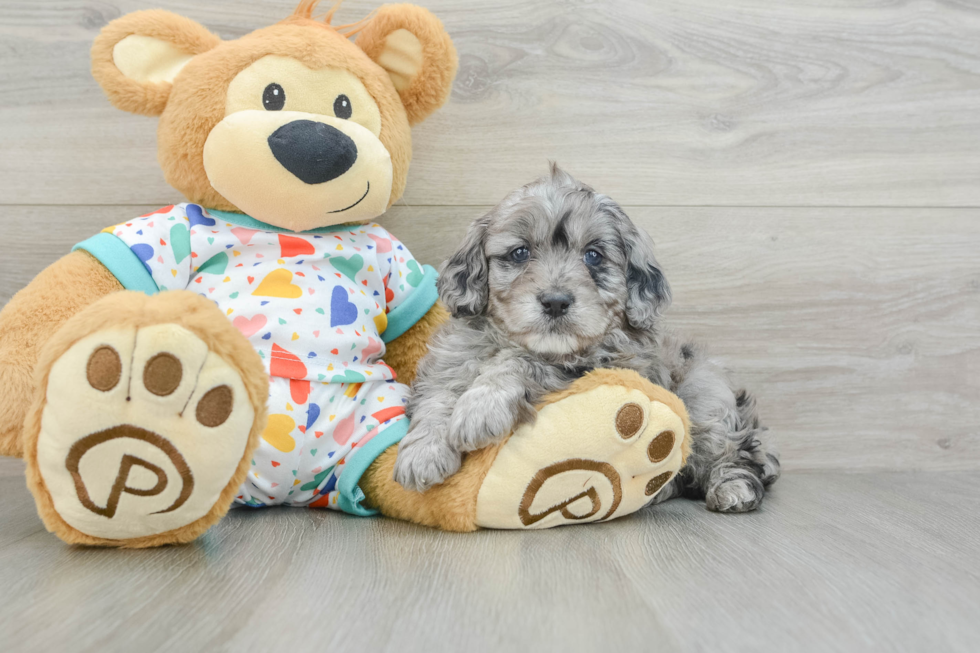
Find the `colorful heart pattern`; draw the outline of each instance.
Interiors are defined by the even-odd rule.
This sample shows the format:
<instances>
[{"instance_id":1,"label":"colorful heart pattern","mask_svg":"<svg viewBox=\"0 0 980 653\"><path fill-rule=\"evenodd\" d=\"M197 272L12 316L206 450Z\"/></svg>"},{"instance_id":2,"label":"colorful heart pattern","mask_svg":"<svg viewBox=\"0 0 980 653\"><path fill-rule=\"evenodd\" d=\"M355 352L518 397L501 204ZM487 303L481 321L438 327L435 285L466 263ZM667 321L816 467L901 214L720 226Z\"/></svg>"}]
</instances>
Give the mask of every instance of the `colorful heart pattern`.
<instances>
[{"instance_id":1,"label":"colorful heart pattern","mask_svg":"<svg viewBox=\"0 0 980 653\"><path fill-rule=\"evenodd\" d=\"M357 306L348 300L348 290L341 286L335 286L332 291L330 311L330 327L344 326L353 324L358 319L358 313Z\"/></svg>"},{"instance_id":2,"label":"colorful heart pattern","mask_svg":"<svg viewBox=\"0 0 980 653\"><path fill-rule=\"evenodd\" d=\"M347 259L341 256L333 256L330 260L331 265L351 280L357 282L357 273L364 267L364 260L360 255L356 254Z\"/></svg>"},{"instance_id":3,"label":"colorful heart pattern","mask_svg":"<svg viewBox=\"0 0 980 653\"><path fill-rule=\"evenodd\" d=\"M406 278L407 283L414 288L418 287L424 279L424 274L417 261L413 260L408 260L407 265L410 272Z\"/></svg>"},{"instance_id":4,"label":"colorful heart pattern","mask_svg":"<svg viewBox=\"0 0 980 653\"><path fill-rule=\"evenodd\" d=\"M351 370L347 370L342 374L334 374L331 380L332 383L342 383L350 384L363 383L367 380L363 374Z\"/></svg>"},{"instance_id":5,"label":"colorful heart pattern","mask_svg":"<svg viewBox=\"0 0 980 653\"><path fill-rule=\"evenodd\" d=\"M224 252L219 252L219 253L210 258L197 269L197 273L218 274L224 274L228 265L228 255Z\"/></svg>"},{"instance_id":6,"label":"colorful heart pattern","mask_svg":"<svg viewBox=\"0 0 980 653\"><path fill-rule=\"evenodd\" d=\"M278 238L280 245L280 254L282 258L294 257L304 255L308 256L316 253L314 245L309 241L303 238L295 237L279 234Z\"/></svg>"},{"instance_id":7,"label":"colorful heart pattern","mask_svg":"<svg viewBox=\"0 0 980 653\"><path fill-rule=\"evenodd\" d=\"M281 347L277 344L273 344L270 365L270 372L272 376L281 378L302 380L307 378L308 372L306 365L294 354Z\"/></svg>"},{"instance_id":8,"label":"colorful heart pattern","mask_svg":"<svg viewBox=\"0 0 980 653\"><path fill-rule=\"evenodd\" d=\"M286 269L278 269L269 273L260 283L252 295L262 297L273 297L287 299L297 299L303 296L303 292L300 287L292 283L294 273Z\"/></svg>"},{"instance_id":9,"label":"colorful heart pattern","mask_svg":"<svg viewBox=\"0 0 980 653\"><path fill-rule=\"evenodd\" d=\"M286 233L240 225L234 215L210 212L195 204L178 204L105 230L121 239L160 289L190 290L210 299L252 342L269 368L275 358L272 345L290 352L305 364L310 381L329 381L351 370L372 381L391 380L391 370L381 365L379 346L391 320L389 313L427 281L426 272L397 239L378 225L346 226L324 233ZM257 316L265 316L265 325Z\"/></svg>"},{"instance_id":10,"label":"colorful heart pattern","mask_svg":"<svg viewBox=\"0 0 980 653\"><path fill-rule=\"evenodd\" d=\"M269 415L267 425L262 435L262 439L270 445L276 450L283 453L288 453L294 450L296 445L296 440L291 435L296 425L294 420L287 415L281 414Z\"/></svg>"},{"instance_id":11,"label":"colorful heart pattern","mask_svg":"<svg viewBox=\"0 0 980 653\"><path fill-rule=\"evenodd\" d=\"M408 388L398 383L311 383L272 377L270 381L269 406L270 416L258 448L253 455L246 481L239 490L236 501L251 506L280 504L335 508L342 507L338 493L338 483L351 456L376 436L404 420Z\"/></svg>"},{"instance_id":12,"label":"colorful heart pattern","mask_svg":"<svg viewBox=\"0 0 980 653\"><path fill-rule=\"evenodd\" d=\"M191 255L190 235L187 226L182 223L178 223L173 225L169 233L170 241L170 245L174 254L175 263L181 264L185 259Z\"/></svg>"},{"instance_id":13,"label":"colorful heart pattern","mask_svg":"<svg viewBox=\"0 0 980 653\"><path fill-rule=\"evenodd\" d=\"M212 301L259 353L270 375L269 418L237 502L255 506L283 503L335 508L341 505L338 482L349 457L384 430L405 419L406 388L395 382L395 373L384 361L384 332L400 321L398 307L432 279L401 243L379 225L346 226L320 233L285 233L281 230L254 228L256 224L191 204L178 204L104 230L120 239L132 254L131 275L149 275L160 290L190 290Z\"/></svg>"},{"instance_id":14,"label":"colorful heart pattern","mask_svg":"<svg viewBox=\"0 0 980 653\"><path fill-rule=\"evenodd\" d=\"M244 315L236 316L233 320L233 324L246 338L250 338L261 330L267 323L267 316L259 314L247 319Z\"/></svg>"},{"instance_id":15,"label":"colorful heart pattern","mask_svg":"<svg viewBox=\"0 0 980 653\"><path fill-rule=\"evenodd\" d=\"M208 227L215 226L216 223L214 219L205 215L203 209L199 205L193 204L186 204L186 216L188 219L190 227L192 228L196 226L204 226Z\"/></svg>"},{"instance_id":16,"label":"colorful heart pattern","mask_svg":"<svg viewBox=\"0 0 980 653\"><path fill-rule=\"evenodd\" d=\"M130 246L131 250L143 264L147 271L153 274L148 262L152 259L154 254L154 250L152 246L140 243Z\"/></svg>"}]
</instances>

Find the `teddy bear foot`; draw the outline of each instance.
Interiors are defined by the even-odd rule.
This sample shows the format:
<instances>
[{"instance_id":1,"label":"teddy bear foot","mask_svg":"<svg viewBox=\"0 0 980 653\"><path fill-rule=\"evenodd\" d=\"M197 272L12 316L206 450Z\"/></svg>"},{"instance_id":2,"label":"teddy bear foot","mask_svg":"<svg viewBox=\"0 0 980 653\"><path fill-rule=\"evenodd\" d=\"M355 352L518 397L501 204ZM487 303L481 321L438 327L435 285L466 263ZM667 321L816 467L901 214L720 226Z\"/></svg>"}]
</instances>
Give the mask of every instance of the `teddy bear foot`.
<instances>
[{"instance_id":1,"label":"teddy bear foot","mask_svg":"<svg viewBox=\"0 0 980 653\"><path fill-rule=\"evenodd\" d=\"M679 398L629 371L601 370L587 376L540 409L536 423L520 428L502 445L480 488L476 508L476 525L486 528L509 529L538 529L570 524L610 520L635 512L650 502L683 466L689 447L687 414Z\"/></svg>"},{"instance_id":2,"label":"teddy bear foot","mask_svg":"<svg viewBox=\"0 0 980 653\"><path fill-rule=\"evenodd\" d=\"M570 524L604 521L630 514L650 503L685 464L691 446L688 415L680 398L629 370L597 370L574 382L566 391L547 397L534 424L523 426L501 443L465 455L459 472L423 493L406 490L392 479L398 448L393 445L377 459L360 482L369 503L386 515L445 530L467 532L480 528L513 529L538 529Z\"/></svg>"},{"instance_id":3,"label":"teddy bear foot","mask_svg":"<svg viewBox=\"0 0 980 653\"><path fill-rule=\"evenodd\" d=\"M265 420L262 385L265 381L259 357L213 305L189 292L148 297L135 293L116 293L96 303L67 324L44 350L38 377L44 382L24 428L29 481L45 525L65 542L136 547L191 541L224 515L244 476L257 434Z\"/></svg>"}]
</instances>

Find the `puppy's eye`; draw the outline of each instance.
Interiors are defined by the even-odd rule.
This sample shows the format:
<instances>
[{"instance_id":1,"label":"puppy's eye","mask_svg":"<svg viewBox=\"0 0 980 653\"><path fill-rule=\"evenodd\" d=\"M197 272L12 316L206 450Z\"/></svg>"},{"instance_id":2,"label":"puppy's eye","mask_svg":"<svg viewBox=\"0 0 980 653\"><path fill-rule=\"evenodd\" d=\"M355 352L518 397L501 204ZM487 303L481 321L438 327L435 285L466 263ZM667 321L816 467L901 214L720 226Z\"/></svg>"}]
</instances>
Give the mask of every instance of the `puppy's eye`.
<instances>
[{"instance_id":1,"label":"puppy's eye","mask_svg":"<svg viewBox=\"0 0 980 653\"><path fill-rule=\"evenodd\" d=\"M584 256L584 262L589 266L597 266L602 262L603 258L599 252L595 250L588 250Z\"/></svg>"},{"instance_id":2,"label":"puppy's eye","mask_svg":"<svg viewBox=\"0 0 980 653\"><path fill-rule=\"evenodd\" d=\"M278 111L283 109L285 102L285 94L283 89L278 83L271 83L264 89L263 96L263 104L265 109L269 111Z\"/></svg>"},{"instance_id":3,"label":"puppy's eye","mask_svg":"<svg viewBox=\"0 0 980 653\"><path fill-rule=\"evenodd\" d=\"M526 247L519 247L514 250L510 253L510 257L512 261L519 263L523 263L528 260L530 256L530 250Z\"/></svg>"},{"instance_id":4,"label":"puppy's eye","mask_svg":"<svg viewBox=\"0 0 980 653\"><path fill-rule=\"evenodd\" d=\"M344 119L349 119L352 114L352 106L349 99L346 95L340 94L335 100L333 109L336 117Z\"/></svg>"}]
</instances>

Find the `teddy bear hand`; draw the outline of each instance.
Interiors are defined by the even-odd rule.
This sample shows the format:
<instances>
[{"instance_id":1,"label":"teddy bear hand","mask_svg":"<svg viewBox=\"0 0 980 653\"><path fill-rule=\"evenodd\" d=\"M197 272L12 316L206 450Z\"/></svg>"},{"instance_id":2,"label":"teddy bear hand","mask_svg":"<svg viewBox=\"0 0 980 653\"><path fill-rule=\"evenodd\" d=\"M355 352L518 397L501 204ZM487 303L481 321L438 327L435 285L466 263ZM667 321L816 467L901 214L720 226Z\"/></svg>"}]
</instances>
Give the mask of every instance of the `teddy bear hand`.
<instances>
[{"instance_id":1,"label":"teddy bear hand","mask_svg":"<svg viewBox=\"0 0 980 653\"><path fill-rule=\"evenodd\" d=\"M241 485L264 423L268 382L259 356L215 306L191 292L171 291L150 297L136 292L118 292L101 299L68 321L42 350L38 373L40 386L26 421L24 440L29 485L47 528L69 543L112 546L141 547L191 541L224 515Z\"/></svg>"}]
</instances>

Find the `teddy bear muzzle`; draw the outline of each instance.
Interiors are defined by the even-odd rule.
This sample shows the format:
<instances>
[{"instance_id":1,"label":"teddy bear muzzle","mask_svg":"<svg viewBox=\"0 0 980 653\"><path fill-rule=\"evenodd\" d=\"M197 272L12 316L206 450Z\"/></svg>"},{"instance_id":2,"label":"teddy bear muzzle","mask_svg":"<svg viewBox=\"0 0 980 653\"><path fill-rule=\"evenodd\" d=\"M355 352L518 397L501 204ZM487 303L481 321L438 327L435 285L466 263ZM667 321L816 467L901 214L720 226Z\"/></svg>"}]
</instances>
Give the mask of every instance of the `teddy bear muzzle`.
<instances>
[{"instance_id":1,"label":"teddy bear muzzle","mask_svg":"<svg viewBox=\"0 0 980 653\"><path fill-rule=\"evenodd\" d=\"M378 137L368 129L353 121L308 112L244 110L229 114L210 131L204 147L204 166L211 186L241 211L265 223L293 231L302 231L374 218L385 211L390 198L393 175L391 156Z\"/></svg>"}]
</instances>

